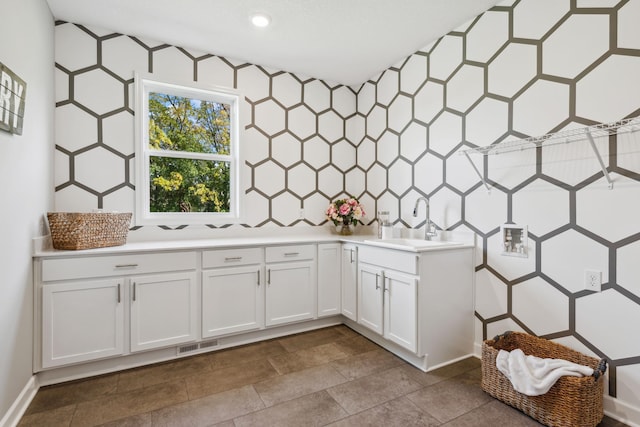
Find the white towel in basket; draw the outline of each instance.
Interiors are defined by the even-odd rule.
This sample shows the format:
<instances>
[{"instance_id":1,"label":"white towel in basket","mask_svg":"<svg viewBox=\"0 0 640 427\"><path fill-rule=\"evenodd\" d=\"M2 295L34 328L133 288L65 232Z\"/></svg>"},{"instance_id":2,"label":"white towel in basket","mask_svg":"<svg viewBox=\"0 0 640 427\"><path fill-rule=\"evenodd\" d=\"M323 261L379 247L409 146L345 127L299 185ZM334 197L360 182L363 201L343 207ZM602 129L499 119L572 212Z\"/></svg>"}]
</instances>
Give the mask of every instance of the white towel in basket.
<instances>
[{"instance_id":1,"label":"white towel in basket","mask_svg":"<svg viewBox=\"0 0 640 427\"><path fill-rule=\"evenodd\" d=\"M511 382L515 390L529 396L535 396L545 394L555 383L563 375L580 377L593 375L593 369L589 367L571 362L561 359L545 359L529 355L525 355L522 350L516 349L512 351L499 350L496 360L496 366Z\"/></svg>"}]
</instances>

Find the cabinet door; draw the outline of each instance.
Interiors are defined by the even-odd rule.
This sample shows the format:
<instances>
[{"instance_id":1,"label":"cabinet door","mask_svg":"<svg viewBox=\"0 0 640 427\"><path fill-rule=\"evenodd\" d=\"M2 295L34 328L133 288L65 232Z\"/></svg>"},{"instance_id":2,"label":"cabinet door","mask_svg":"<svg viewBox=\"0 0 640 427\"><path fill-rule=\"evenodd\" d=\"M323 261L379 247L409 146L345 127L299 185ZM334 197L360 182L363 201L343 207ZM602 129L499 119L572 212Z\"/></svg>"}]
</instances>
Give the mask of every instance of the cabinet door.
<instances>
[{"instance_id":1,"label":"cabinet door","mask_svg":"<svg viewBox=\"0 0 640 427\"><path fill-rule=\"evenodd\" d=\"M358 264L358 323L363 325L382 335L383 333L383 284L384 276L382 270L376 267L365 264Z\"/></svg>"},{"instance_id":2,"label":"cabinet door","mask_svg":"<svg viewBox=\"0 0 640 427\"><path fill-rule=\"evenodd\" d=\"M342 314L353 321L357 321L357 263L357 246L353 245L343 245L342 250L341 276L342 296Z\"/></svg>"},{"instance_id":3,"label":"cabinet door","mask_svg":"<svg viewBox=\"0 0 640 427\"><path fill-rule=\"evenodd\" d=\"M341 244L318 244L318 282L317 286L318 290L318 317L337 315L341 313L341 248Z\"/></svg>"},{"instance_id":4,"label":"cabinet door","mask_svg":"<svg viewBox=\"0 0 640 427\"><path fill-rule=\"evenodd\" d=\"M313 260L304 262L296 262L267 265L266 308L266 325L271 326L314 318L316 301L315 294L315 270Z\"/></svg>"},{"instance_id":5,"label":"cabinet door","mask_svg":"<svg viewBox=\"0 0 640 427\"><path fill-rule=\"evenodd\" d=\"M417 352L417 281L416 277L392 271L385 271L384 288L384 337L397 344L413 352Z\"/></svg>"},{"instance_id":6,"label":"cabinet door","mask_svg":"<svg viewBox=\"0 0 640 427\"><path fill-rule=\"evenodd\" d=\"M260 329L264 326L264 295L261 284L260 266L255 265L246 267L226 268L202 272L202 336L206 338L245 331Z\"/></svg>"},{"instance_id":7,"label":"cabinet door","mask_svg":"<svg viewBox=\"0 0 640 427\"><path fill-rule=\"evenodd\" d=\"M131 279L131 352L140 351L192 341L197 338L197 284L194 271L181 273L163 274L135 277Z\"/></svg>"},{"instance_id":8,"label":"cabinet door","mask_svg":"<svg viewBox=\"0 0 640 427\"><path fill-rule=\"evenodd\" d=\"M124 318L123 299L123 279L109 279L107 280L89 280L71 283L47 284L42 287L43 316L42 321L42 367L46 368L96 359L123 354L123 322Z\"/></svg>"}]
</instances>

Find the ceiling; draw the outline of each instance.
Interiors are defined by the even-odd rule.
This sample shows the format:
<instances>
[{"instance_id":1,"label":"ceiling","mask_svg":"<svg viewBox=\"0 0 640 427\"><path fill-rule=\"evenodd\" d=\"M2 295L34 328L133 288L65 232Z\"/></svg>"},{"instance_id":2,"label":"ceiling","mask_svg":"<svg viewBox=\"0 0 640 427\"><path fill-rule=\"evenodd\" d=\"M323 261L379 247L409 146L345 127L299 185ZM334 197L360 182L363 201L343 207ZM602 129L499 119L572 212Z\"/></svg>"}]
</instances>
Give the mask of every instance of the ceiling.
<instances>
[{"instance_id":1,"label":"ceiling","mask_svg":"<svg viewBox=\"0 0 640 427\"><path fill-rule=\"evenodd\" d=\"M216 0L47 0L55 19L109 30L149 40L159 41L185 48L217 55L346 85L360 84L498 3L499 0ZM264 12L271 16L272 22L268 28L254 28L248 18L255 12Z\"/></svg>"}]
</instances>

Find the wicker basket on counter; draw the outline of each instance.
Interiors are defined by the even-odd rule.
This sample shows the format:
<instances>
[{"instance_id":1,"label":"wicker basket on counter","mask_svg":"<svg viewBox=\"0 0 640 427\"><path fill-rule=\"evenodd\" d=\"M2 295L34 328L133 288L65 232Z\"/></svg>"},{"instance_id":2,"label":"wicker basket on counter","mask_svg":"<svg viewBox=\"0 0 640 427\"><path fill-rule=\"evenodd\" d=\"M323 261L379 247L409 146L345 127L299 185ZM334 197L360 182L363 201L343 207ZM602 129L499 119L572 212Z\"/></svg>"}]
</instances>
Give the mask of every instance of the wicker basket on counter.
<instances>
[{"instance_id":1,"label":"wicker basket on counter","mask_svg":"<svg viewBox=\"0 0 640 427\"><path fill-rule=\"evenodd\" d=\"M131 220L132 213L108 213L104 212L86 213L48 212L47 215L53 246L56 249L73 250L88 249L104 247L117 246L125 244Z\"/></svg>"},{"instance_id":2,"label":"wicker basket on counter","mask_svg":"<svg viewBox=\"0 0 640 427\"><path fill-rule=\"evenodd\" d=\"M482 389L494 397L516 408L545 425L555 427L593 427L599 424L603 418L603 380L607 361L591 357L554 342L528 334L516 332L507 332L490 340L484 341L482 345ZM515 391L509 379L496 368L496 360L499 350L511 351L520 348L525 354L543 358L562 359L593 368L595 375L586 377L562 376L545 395L529 396Z\"/></svg>"}]
</instances>

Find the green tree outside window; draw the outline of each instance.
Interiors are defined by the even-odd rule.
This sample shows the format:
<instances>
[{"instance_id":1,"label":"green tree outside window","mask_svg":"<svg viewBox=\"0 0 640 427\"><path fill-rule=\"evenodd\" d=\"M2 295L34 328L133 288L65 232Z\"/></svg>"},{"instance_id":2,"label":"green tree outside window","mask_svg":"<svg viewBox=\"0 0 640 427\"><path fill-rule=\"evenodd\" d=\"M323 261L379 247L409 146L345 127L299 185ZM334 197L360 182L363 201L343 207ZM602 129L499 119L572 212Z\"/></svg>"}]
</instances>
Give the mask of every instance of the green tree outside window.
<instances>
[{"instance_id":1,"label":"green tree outside window","mask_svg":"<svg viewBox=\"0 0 640 427\"><path fill-rule=\"evenodd\" d=\"M149 160L150 212L229 212L231 195L230 184L230 171L231 163L226 161L186 158L178 153L202 153L218 155L231 155L230 130L230 108L228 104L201 100L155 92L150 92L149 97L149 142L150 156Z\"/></svg>"}]
</instances>

